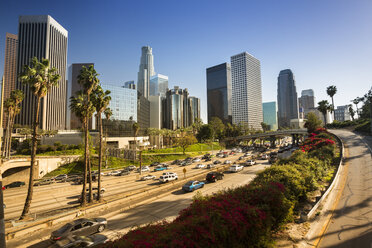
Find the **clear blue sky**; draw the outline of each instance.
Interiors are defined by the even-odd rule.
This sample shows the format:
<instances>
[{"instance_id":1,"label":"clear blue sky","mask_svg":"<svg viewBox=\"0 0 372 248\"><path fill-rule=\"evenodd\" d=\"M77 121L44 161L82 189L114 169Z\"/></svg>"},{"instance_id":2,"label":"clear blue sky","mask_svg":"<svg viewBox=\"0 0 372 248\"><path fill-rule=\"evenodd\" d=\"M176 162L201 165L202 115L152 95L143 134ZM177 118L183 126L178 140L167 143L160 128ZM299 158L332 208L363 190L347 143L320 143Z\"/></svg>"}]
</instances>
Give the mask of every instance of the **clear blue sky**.
<instances>
[{"instance_id":1,"label":"clear blue sky","mask_svg":"<svg viewBox=\"0 0 372 248\"><path fill-rule=\"evenodd\" d=\"M280 70L290 68L295 73L298 96L303 89L314 88L317 101L329 99L326 94L326 87L333 84L339 89L335 97L335 106L349 104L350 100L367 92L372 85L372 0L291 0L222 1L216 0L124 1L120 0L62 1L47 1L3 0L0 4L0 76L3 72L5 32L17 33L18 15L50 15L69 31L68 63L94 62L102 82L117 84L130 80L137 80L142 45L148 45L153 48L155 71L169 76L169 88L175 85L189 89L190 95L201 98L202 118L206 122L206 68L211 66L230 61L230 56L246 51L260 60L263 90L263 101L276 101L277 76Z\"/></svg>"}]
</instances>

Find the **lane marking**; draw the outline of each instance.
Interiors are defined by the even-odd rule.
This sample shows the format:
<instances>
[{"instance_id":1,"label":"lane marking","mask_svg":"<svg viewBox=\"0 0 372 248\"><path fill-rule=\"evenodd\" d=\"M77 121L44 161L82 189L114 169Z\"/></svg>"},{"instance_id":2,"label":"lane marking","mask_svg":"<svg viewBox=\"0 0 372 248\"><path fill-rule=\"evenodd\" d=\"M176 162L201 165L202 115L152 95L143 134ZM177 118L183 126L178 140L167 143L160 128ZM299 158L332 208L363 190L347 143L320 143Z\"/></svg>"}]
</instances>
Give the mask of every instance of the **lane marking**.
<instances>
[{"instance_id":1,"label":"lane marking","mask_svg":"<svg viewBox=\"0 0 372 248\"><path fill-rule=\"evenodd\" d=\"M325 234L327 231L329 227L334 214L334 212L336 208L344 190L346 183L348 172L349 162L347 162L343 165L345 165L343 173L343 177L341 182L342 182L340 190L334 203L331 209L331 214L328 214L328 218L322 228L318 235L318 237L313 244L314 247L319 247L320 244L323 239ZM345 156L343 157L348 158L349 156L349 151L347 145L344 145L345 149Z\"/></svg>"}]
</instances>

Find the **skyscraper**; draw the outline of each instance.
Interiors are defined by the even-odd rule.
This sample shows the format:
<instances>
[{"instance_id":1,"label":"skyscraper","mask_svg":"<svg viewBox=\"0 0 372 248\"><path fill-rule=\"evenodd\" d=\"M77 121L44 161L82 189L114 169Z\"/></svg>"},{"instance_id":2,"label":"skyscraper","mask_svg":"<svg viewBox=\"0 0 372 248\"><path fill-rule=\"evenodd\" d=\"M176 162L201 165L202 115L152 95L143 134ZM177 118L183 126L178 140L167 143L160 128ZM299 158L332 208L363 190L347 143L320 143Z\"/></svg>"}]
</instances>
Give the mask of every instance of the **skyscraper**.
<instances>
[{"instance_id":1,"label":"skyscraper","mask_svg":"<svg viewBox=\"0 0 372 248\"><path fill-rule=\"evenodd\" d=\"M262 105L262 88L261 84L260 61L246 52L241 53L231 57L232 92L232 120L234 124L241 124L253 129L262 129L261 122L263 122Z\"/></svg>"},{"instance_id":2,"label":"skyscraper","mask_svg":"<svg viewBox=\"0 0 372 248\"><path fill-rule=\"evenodd\" d=\"M189 121L188 126L190 126L194 123L196 119L200 119L200 99L196 97L189 97L188 99L189 103L189 107L188 111Z\"/></svg>"},{"instance_id":3,"label":"skyscraper","mask_svg":"<svg viewBox=\"0 0 372 248\"><path fill-rule=\"evenodd\" d=\"M126 88L132 89L136 89L135 84L135 82L133 81L128 81L126 82L125 82L123 87Z\"/></svg>"},{"instance_id":4,"label":"skyscraper","mask_svg":"<svg viewBox=\"0 0 372 248\"><path fill-rule=\"evenodd\" d=\"M301 92L301 96L302 97L298 98L299 104L299 108L301 109L302 107L305 118L306 118L307 114L314 108L315 108L315 104L316 100L315 101L314 91L311 89L307 89L309 90L304 90Z\"/></svg>"},{"instance_id":5,"label":"skyscraper","mask_svg":"<svg viewBox=\"0 0 372 248\"><path fill-rule=\"evenodd\" d=\"M149 99L150 105L150 127L153 128L161 129L162 127L162 100L161 96L157 95L150 95L148 101Z\"/></svg>"},{"instance_id":6,"label":"skyscraper","mask_svg":"<svg viewBox=\"0 0 372 248\"><path fill-rule=\"evenodd\" d=\"M313 96L314 98L314 93L313 89L309 89L305 90L302 90L301 95L302 96Z\"/></svg>"},{"instance_id":7,"label":"skyscraper","mask_svg":"<svg viewBox=\"0 0 372 248\"><path fill-rule=\"evenodd\" d=\"M68 32L57 22L50 15L42 15L38 16L19 16L19 28L18 32L19 38L19 42L17 58L17 73L19 74L23 69L24 65L29 65L32 58L37 57L39 61L43 58L48 59L51 67L57 67L57 73L62 77L58 82L59 86L51 88L47 96L41 100L40 111L40 117L39 121L41 129L50 130L58 130L65 129L66 125L67 94L66 79L67 48ZM16 119L16 124L31 126L34 120L36 105L36 98L33 94L29 86L21 84L18 80L15 88L22 90L25 94L25 98L22 103L21 112Z\"/></svg>"},{"instance_id":8,"label":"skyscraper","mask_svg":"<svg viewBox=\"0 0 372 248\"><path fill-rule=\"evenodd\" d=\"M78 75L80 75L80 71L84 65L87 69L90 65L93 65L94 67L94 63L74 63L69 66L68 71L67 92L67 98L66 119L66 129L70 130L73 129L78 129L82 128L82 124L79 118L71 111L69 107L70 105L70 97L76 97L76 93L80 90L82 90L82 86L78 83ZM93 123L91 120L89 123L89 129L94 129L92 125Z\"/></svg>"},{"instance_id":9,"label":"skyscraper","mask_svg":"<svg viewBox=\"0 0 372 248\"><path fill-rule=\"evenodd\" d=\"M277 107L276 102L265 102L267 103L263 103L263 122L269 125L270 126L270 130L277 130Z\"/></svg>"},{"instance_id":10,"label":"skyscraper","mask_svg":"<svg viewBox=\"0 0 372 248\"><path fill-rule=\"evenodd\" d=\"M17 56L18 40L18 36L14 34L6 33L5 49L4 70L4 90L3 99L4 101L10 97L10 92L15 89L16 85L17 77L17 70L16 72L17 66ZM8 119L7 113L4 110L3 117L3 127L6 128Z\"/></svg>"},{"instance_id":11,"label":"skyscraper","mask_svg":"<svg viewBox=\"0 0 372 248\"><path fill-rule=\"evenodd\" d=\"M297 93L296 88L294 76L290 69L280 71L278 78L277 92L278 112L278 121L279 127L290 127L290 119L299 119L299 113Z\"/></svg>"},{"instance_id":12,"label":"skyscraper","mask_svg":"<svg viewBox=\"0 0 372 248\"><path fill-rule=\"evenodd\" d=\"M152 52L152 48L148 46L143 46L142 49L141 61L140 63L138 75L138 83L137 81L138 90L141 94L141 95L147 99L148 98L150 94L149 90L150 78L155 75L154 65Z\"/></svg>"},{"instance_id":13,"label":"skyscraper","mask_svg":"<svg viewBox=\"0 0 372 248\"><path fill-rule=\"evenodd\" d=\"M189 118L188 113L188 105L189 107L188 98L189 94L187 89L182 90L177 86L173 87L175 88L167 91L166 96L162 103L163 115L163 127L174 130L180 128L187 127L189 122L188 121Z\"/></svg>"},{"instance_id":14,"label":"skyscraper","mask_svg":"<svg viewBox=\"0 0 372 248\"><path fill-rule=\"evenodd\" d=\"M167 76L159 74L156 75L151 77L150 80L150 96L155 96L159 95L163 98L164 98L168 89L168 76Z\"/></svg>"},{"instance_id":15,"label":"skyscraper","mask_svg":"<svg viewBox=\"0 0 372 248\"><path fill-rule=\"evenodd\" d=\"M232 94L231 75L231 67L229 63L224 63L219 65L211 67L206 69L207 85L207 95L208 117L208 122L210 122L212 117L217 117L221 119L225 123L232 123L232 113L231 98Z\"/></svg>"}]
</instances>

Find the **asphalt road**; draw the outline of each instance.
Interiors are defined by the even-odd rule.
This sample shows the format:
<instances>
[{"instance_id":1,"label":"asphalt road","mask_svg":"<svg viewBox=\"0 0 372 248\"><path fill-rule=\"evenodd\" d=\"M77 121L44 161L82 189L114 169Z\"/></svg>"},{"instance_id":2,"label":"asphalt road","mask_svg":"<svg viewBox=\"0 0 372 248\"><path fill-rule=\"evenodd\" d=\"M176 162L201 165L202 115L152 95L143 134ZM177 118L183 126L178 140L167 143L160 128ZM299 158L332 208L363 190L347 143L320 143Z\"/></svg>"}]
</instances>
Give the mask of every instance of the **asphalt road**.
<instances>
[{"instance_id":1,"label":"asphalt road","mask_svg":"<svg viewBox=\"0 0 372 248\"><path fill-rule=\"evenodd\" d=\"M364 138L348 131L340 130L336 130L332 131L342 139L346 147L346 164L347 174L346 181L341 181L335 189L340 191L339 200L335 202L336 206L331 219L327 228L319 243L318 247L357 248L372 248L372 152L366 143L370 143L370 147L372 147L372 141L370 142L368 137Z\"/></svg>"},{"instance_id":2,"label":"asphalt road","mask_svg":"<svg viewBox=\"0 0 372 248\"><path fill-rule=\"evenodd\" d=\"M153 222L160 221L164 219L171 220L177 216L180 211L188 206L192 202L192 198L197 192L201 192L203 194L211 194L220 190L246 184L250 182L256 175L260 171L268 167L269 165L266 159L265 161L261 160L258 164L250 167L245 167L243 171L236 173L225 173L224 179L216 182L217 183L207 183L205 187L194 192L184 193L181 189L172 191L157 199L150 199L140 206L126 211L108 214L104 216L108 221L108 227L101 233L107 236L110 240L114 240L120 237L134 227ZM42 230L31 235L17 240L12 240L7 243L8 247L14 247L21 248L26 247L39 248L48 247L51 243L48 239L52 231L59 228L54 226L52 230Z\"/></svg>"}]
</instances>

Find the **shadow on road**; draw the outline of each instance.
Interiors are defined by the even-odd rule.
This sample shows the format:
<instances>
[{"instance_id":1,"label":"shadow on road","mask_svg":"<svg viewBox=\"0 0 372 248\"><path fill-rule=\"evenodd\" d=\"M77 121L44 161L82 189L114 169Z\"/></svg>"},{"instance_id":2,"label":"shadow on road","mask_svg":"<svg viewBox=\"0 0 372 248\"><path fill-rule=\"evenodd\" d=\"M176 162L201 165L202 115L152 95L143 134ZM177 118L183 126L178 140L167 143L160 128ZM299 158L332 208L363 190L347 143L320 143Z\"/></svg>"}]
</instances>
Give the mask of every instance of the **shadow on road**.
<instances>
[{"instance_id":1,"label":"shadow on road","mask_svg":"<svg viewBox=\"0 0 372 248\"><path fill-rule=\"evenodd\" d=\"M33 245L27 247L30 248L45 248L51 246L53 243L49 240L46 240L42 241Z\"/></svg>"}]
</instances>

